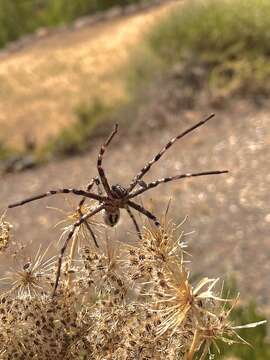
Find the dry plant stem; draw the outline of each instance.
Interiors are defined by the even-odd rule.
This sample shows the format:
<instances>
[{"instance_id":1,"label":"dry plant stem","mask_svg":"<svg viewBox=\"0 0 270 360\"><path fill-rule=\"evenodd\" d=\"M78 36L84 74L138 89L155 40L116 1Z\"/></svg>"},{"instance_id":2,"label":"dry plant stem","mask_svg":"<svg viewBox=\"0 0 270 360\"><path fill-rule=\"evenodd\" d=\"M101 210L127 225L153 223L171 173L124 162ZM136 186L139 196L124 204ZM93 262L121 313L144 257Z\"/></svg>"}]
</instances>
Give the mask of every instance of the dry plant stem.
<instances>
[{"instance_id":1,"label":"dry plant stem","mask_svg":"<svg viewBox=\"0 0 270 360\"><path fill-rule=\"evenodd\" d=\"M73 228L72 229L69 233L67 238L66 239L62 248L61 249L60 254L58 258L58 263L55 283L52 295L52 297L54 297L59 283L62 263L65 251L69 243L69 241L73 236L74 232L75 232L77 227L78 227L83 223L89 218L93 216L100 211L104 209L104 205L99 205L96 209L89 213L87 213L81 217L78 221L73 224Z\"/></svg>"},{"instance_id":2,"label":"dry plant stem","mask_svg":"<svg viewBox=\"0 0 270 360\"><path fill-rule=\"evenodd\" d=\"M196 355L197 346L199 342L199 331L197 328L194 333L193 339L189 350L185 357L185 360L193 360L194 358L195 353Z\"/></svg>"},{"instance_id":3,"label":"dry plant stem","mask_svg":"<svg viewBox=\"0 0 270 360\"><path fill-rule=\"evenodd\" d=\"M75 253L77 247L78 239L78 235L77 237L75 233L73 236L73 240L71 246L69 257L68 271L68 275L67 286L69 288L71 287L74 275L70 270L71 267L74 259Z\"/></svg>"},{"instance_id":4,"label":"dry plant stem","mask_svg":"<svg viewBox=\"0 0 270 360\"><path fill-rule=\"evenodd\" d=\"M99 246L97 242L96 236L95 235L93 231L87 221L86 220L85 224L90 233L92 238L94 242L96 247L98 248ZM97 178L93 178L87 186L86 192L90 192L95 182L98 187L99 181ZM82 216L83 216L82 210L82 206L84 205L86 198L87 197L83 197L79 203L77 209L77 210L81 217ZM103 194L98 194L101 195Z\"/></svg>"}]
</instances>

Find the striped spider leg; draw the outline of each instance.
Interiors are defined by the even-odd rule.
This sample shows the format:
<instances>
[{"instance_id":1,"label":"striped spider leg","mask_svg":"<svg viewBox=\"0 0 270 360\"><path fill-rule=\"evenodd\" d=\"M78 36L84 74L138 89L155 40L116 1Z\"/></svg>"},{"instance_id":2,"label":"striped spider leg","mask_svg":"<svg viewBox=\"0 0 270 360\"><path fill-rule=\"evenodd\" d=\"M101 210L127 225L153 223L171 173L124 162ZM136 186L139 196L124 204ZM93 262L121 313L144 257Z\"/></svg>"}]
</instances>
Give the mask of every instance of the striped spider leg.
<instances>
[{"instance_id":1,"label":"striped spider leg","mask_svg":"<svg viewBox=\"0 0 270 360\"><path fill-rule=\"evenodd\" d=\"M120 216L120 209L123 208L127 211L134 225L140 239L141 239L141 233L137 222L131 210L131 208L139 212L153 221L159 227L160 223L156 216L143 207L131 201L131 199L163 183L176 180L192 177L223 174L228 172L227 170L217 171L208 171L196 173L178 175L162 179L146 184L141 180L145 174L149 171L153 164L158 161L169 148L177 141L201 126L214 117L214 113L205 118L170 140L152 160L147 163L133 179L128 188L126 188L118 184L110 186L106 177L104 169L102 167L103 156L107 147L119 129L117 123L113 131L107 140L102 146L99 153L97 165L100 178L108 197L104 204L105 205L104 212L104 220L107 225L111 226L115 226L119 220ZM137 184L141 185L141 189L133 191Z\"/></svg>"},{"instance_id":2,"label":"striped spider leg","mask_svg":"<svg viewBox=\"0 0 270 360\"><path fill-rule=\"evenodd\" d=\"M58 286L61 274L61 270L63 258L68 245L77 227L79 227L82 223L86 222L89 218L101 211L104 207L104 205L100 205L95 209L87 213L80 217L80 219L75 222L64 243L60 251L60 253L58 257L58 265L57 267L56 278L52 295L54 297Z\"/></svg>"},{"instance_id":3,"label":"striped spider leg","mask_svg":"<svg viewBox=\"0 0 270 360\"><path fill-rule=\"evenodd\" d=\"M178 135L170 140L160 151L160 152L156 154L154 158L145 165L141 170L133 179L129 186L128 190L129 194L135 187L146 173L150 170L153 164L157 162L172 145L178 140L182 138L204 124L215 116L212 112L209 116L202 120L197 123Z\"/></svg>"},{"instance_id":4,"label":"striped spider leg","mask_svg":"<svg viewBox=\"0 0 270 360\"><path fill-rule=\"evenodd\" d=\"M81 209L87 197L88 198L93 199L99 201L100 203L103 201L103 197L89 191L80 190L74 189L60 189L56 190L51 190L47 192L34 197L28 198L22 201L9 205L9 208L11 208L23 205L26 203L41 199L48 196L52 196L58 194L67 194L71 193L76 195L83 196L83 197L79 204L77 209L81 217L73 224L72 228L67 237L61 249L60 248L60 253L58 258L58 262L56 274L56 278L52 296L54 296L56 292L59 282L61 273L61 269L64 255L68 245L77 227L78 227L83 223L85 223L87 227L91 234L95 244L98 248L97 240L90 226L87 221L91 217L102 210L105 207L102 205L100 205L95 209L83 215ZM87 190L92 188L92 182L90 182Z\"/></svg>"},{"instance_id":5,"label":"striped spider leg","mask_svg":"<svg viewBox=\"0 0 270 360\"><path fill-rule=\"evenodd\" d=\"M210 114L209 116L195 124L169 141L154 157L154 158L147 163L133 179L130 184L127 190L128 195L127 198L127 204L131 207L144 215L149 218L154 222L156 226L160 226L160 223L156 217L145 208L135 203L130 200L153 188L163 183L193 177L216 175L228 173L228 170L207 171L203 172L195 173L189 173L177 175L170 177L159 179L148 184L141 180L146 173L150 170L153 164L157 162L172 145L178 140L182 138L196 129L200 127L214 117L214 114ZM137 185L142 186L137 190L133 191Z\"/></svg>"},{"instance_id":6,"label":"striped spider leg","mask_svg":"<svg viewBox=\"0 0 270 360\"><path fill-rule=\"evenodd\" d=\"M116 200L117 194L118 186L112 186L111 189L106 177L105 172L102 167L103 156L106 148L109 144L116 133L119 126L116 123L114 130L103 145L102 145L98 156L97 167L100 179L95 177L88 185L86 191L82 190L65 188L63 189L51 190L45 193L34 196L12 204L7 207L12 208L47 197L59 194L72 194L83 197L78 204L77 210L81 217L74 223L60 251L55 283L53 291L53 297L55 294L59 283L63 258L69 243L77 227L78 227L83 223L85 223L89 230L93 238L95 245L98 246L95 236L90 226L87 222L87 220L96 214L104 210L104 220L107 225L114 226L118 221L120 216L120 212L119 208L126 208L137 230L138 234L140 234L138 225L131 211L123 202L123 199ZM99 201L99 206L95 209L85 214L82 213L82 206L87 198ZM98 195L90 191L96 182L98 189ZM99 186L100 184L100 180L107 196L102 196L102 191Z\"/></svg>"},{"instance_id":7,"label":"striped spider leg","mask_svg":"<svg viewBox=\"0 0 270 360\"><path fill-rule=\"evenodd\" d=\"M97 165L98 172L103 186L107 194L111 199L118 198L123 198L127 195L126 193L126 189L122 186L118 184L110 186L106 177L105 172L102 166L103 157L107 147L110 143L116 134L118 130L118 124L116 124L113 131L108 138L105 143L101 146L100 151L98 156ZM103 212L104 217L104 221L107 225L112 227L116 225L120 218L120 207L112 205L113 204L108 204L108 206L105 206L104 213ZM124 208L127 212L134 225L139 238L141 239L141 233L137 221L127 203ZM102 194L102 190L99 190L99 194Z\"/></svg>"},{"instance_id":8,"label":"striped spider leg","mask_svg":"<svg viewBox=\"0 0 270 360\"><path fill-rule=\"evenodd\" d=\"M85 221L85 225L90 233L96 247L99 248L96 237L90 225L87 221ZM82 218L83 214L82 209L85 202L87 198L85 197L83 197L80 201L77 207L76 211ZM93 178L87 186L86 191L89 192L90 192L94 184L97 184L95 185L99 186L99 181L97 178Z\"/></svg>"}]
</instances>

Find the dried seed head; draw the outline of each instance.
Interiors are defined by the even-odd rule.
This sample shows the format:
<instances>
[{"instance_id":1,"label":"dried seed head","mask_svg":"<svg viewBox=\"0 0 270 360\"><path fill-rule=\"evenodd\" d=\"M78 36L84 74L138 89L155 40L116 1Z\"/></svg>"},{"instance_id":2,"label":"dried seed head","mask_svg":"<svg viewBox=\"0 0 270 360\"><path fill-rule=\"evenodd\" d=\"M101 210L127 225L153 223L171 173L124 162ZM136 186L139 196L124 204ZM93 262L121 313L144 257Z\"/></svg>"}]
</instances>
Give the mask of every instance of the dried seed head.
<instances>
[{"instance_id":1,"label":"dried seed head","mask_svg":"<svg viewBox=\"0 0 270 360\"><path fill-rule=\"evenodd\" d=\"M26 261L22 254L15 254L13 259L14 265L10 270L6 271L5 276L0 279L3 284L8 288L8 293L14 293L18 298L27 297L33 297L42 294L43 296L46 292L51 290L51 283L53 283L55 264L55 257L46 258L49 248L47 248L43 254L41 251L41 246L33 259L29 257Z\"/></svg>"},{"instance_id":2,"label":"dried seed head","mask_svg":"<svg viewBox=\"0 0 270 360\"><path fill-rule=\"evenodd\" d=\"M0 218L0 252L3 252L7 247L9 243L10 239L10 232L12 228L12 225L8 222L5 219L5 212Z\"/></svg>"},{"instance_id":3,"label":"dried seed head","mask_svg":"<svg viewBox=\"0 0 270 360\"><path fill-rule=\"evenodd\" d=\"M51 209L56 210L65 216L62 220L57 223L56 226L63 224L62 233L60 237L59 242L72 230L74 223L78 220L84 215L90 212L94 209L95 205L92 200L90 203L85 203L79 207L74 204L69 204L72 209L71 211L63 211L62 209L54 208ZM88 244L92 242L91 236L92 236L89 230L89 226L94 227L95 233L100 230L98 228L105 226L100 222L93 218L91 218L84 222L79 226L75 230L73 237L79 240L79 246L83 246L83 243Z\"/></svg>"},{"instance_id":4,"label":"dried seed head","mask_svg":"<svg viewBox=\"0 0 270 360\"><path fill-rule=\"evenodd\" d=\"M36 354L40 360L58 359L117 360L153 359L158 360L194 359L200 350L200 360L204 359L217 339L230 343L243 340L236 333L237 327L232 326L228 318L235 304L229 309L223 305L227 301L216 295L215 288L217 280L204 278L195 285L191 283L184 258L185 254L175 226L166 224L161 230L146 229L142 241L138 242L137 247L123 244L116 246L115 242L107 239L100 243L100 248L96 249L91 246L79 248L78 258L74 259L71 267L68 255L63 260L63 269L58 290L53 300L50 295L55 275L55 262L51 259L45 260L45 254L38 253L34 259L28 258L18 264L6 277L11 290L0 297L0 359L6 360L21 359L37 359ZM67 287L67 278L71 273L74 279Z\"/></svg>"}]
</instances>

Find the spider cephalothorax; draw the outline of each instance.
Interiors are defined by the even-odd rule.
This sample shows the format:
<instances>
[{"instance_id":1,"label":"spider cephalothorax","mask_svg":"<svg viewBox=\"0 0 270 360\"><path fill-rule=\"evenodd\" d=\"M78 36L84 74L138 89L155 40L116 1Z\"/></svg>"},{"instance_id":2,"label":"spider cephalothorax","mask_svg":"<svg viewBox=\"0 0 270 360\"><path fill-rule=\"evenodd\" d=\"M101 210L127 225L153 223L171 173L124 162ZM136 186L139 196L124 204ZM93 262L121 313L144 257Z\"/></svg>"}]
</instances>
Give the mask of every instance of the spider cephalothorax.
<instances>
[{"instance_id":1,"label":"spider cephalothorax","mask_svg":"<svg viewBox=\"0 0 270 360\"><path fill-rule=\"evenodd\" d=\"M16 203L9 206L10 208L22 205L29 202L53 195L62 193L72 193L78 196L83 196L78 205L78 210L80 217L74 224L66 239L60 252L55 284L53 294L55 294L59 282L61 271L61 267L64 254L70 240L73 236L75 229L83 223L87 223L95 244L98 248L98 245L95 236L86 220L100 212L103 212L104 220L107 225L114 226L118 223L120 216L120 209L125 209L130 217L135 227L140 240L141 238L141 233L137 222L133 214L132 210L137 211L153 221L156 226L160 226L160 223L156 216L142 206L133 201L134 198L155 187L163 183L186 178L220 174L229 172L227 170L217 171L210 171L194 173L186 173L160 179L149 183L145 183L142 178L151 168L175 142L202 125L212 118L215 114L211 114L210 116L194 125L170 140L141 170L132 180L128 188L126 188L118 184L110 186L102 165L103 156L107 147L117 132L118 127L117 123L113 131L106 141L101 147L98 157L97 163L98 177L92 179L85 190L77 189L67 189L51 190L47 192L24 200ZM100 203L92 210L84 214L82 213L81 209L87 197ZM91 191L95 184L99 192L96 193ZM139 189L136 185L140 185ZM102 186L103 190L99 187Z\"/></svg>"},{"instance_id":2,"label":"spider cephalothorax","mask_svg":"<svg viewBox=\"0 0 270 360\"><path fill-rule=\"evenodd\" d=\"M111 186L111 190L112 196L116 199L123 199L127 197L128 195L128 189L118 184Z\"/></svg>"}]
</instances>

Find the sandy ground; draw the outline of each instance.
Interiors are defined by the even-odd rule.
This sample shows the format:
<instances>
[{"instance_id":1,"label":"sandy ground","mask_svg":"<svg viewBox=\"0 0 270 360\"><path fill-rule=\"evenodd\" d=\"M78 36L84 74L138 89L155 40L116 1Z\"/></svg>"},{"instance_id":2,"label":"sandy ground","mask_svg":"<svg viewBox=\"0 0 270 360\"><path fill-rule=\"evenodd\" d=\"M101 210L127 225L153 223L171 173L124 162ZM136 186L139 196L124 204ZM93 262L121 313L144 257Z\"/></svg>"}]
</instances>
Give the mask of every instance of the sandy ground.
<instances>
[{"instance_id":1,"label":"sandy ground","mask_svg":"<svg viewBox=\"0 0 270 360\"><path fill-rule=\"evenodd\" d=\"M174 222L179 222L189 215L184 227L186 232L196 231L187 237L192 255L192 268L195 273L211 277L218 276L222 279L232 275L236 277L243 297L255 299L265 308L269 309L270 302L269 293L270 249L269 233L270 227L269 189L270 177L269 147L270 139L269 111L254 109L245 103L227 111L220 111L210 123L178 143L154 166L145 181L185 172L221 169L230 169L230 174L185 180L163 185L143 195L139 201L154 211L158 216L162 216L168 201L172 197L171 216ZM1 180L1 209L19 199L51 189L65 187L83 187L91 177L96 176L96 160L99 143L92 151L82 156L56 163L52 163L40 169L7 176ZM138 137L128 133L121 137L121 133L106 154L104 165L111 183L127 184L133 176L166 142L169 138L202 117L202 112L189 112L180 119L172 121L164 131L154 130ZM53 225L62 218L59 212L46 208L47 205L65 208L70 208L63 195L59 196L23 206L9 211L8 216L15 224L16 238L23 242L32 242L31 247L36 248L41 242L44 246L52 240L56 245L61 229L52 229ZM127 215L123 213L121 224L115 229L106 229L111 240L132 241L136 239L133 227ZM75 196L68 197L74 204Z\"/></svg>"},{"instance_id":2,"label":"sandy ground","mask_svg":"<svg viewBox=\"0 0 270 360\"><path fill-rule=\"evenodd\" d=\"M38 143L42 143L61 129L75 120L75 109L82 104L90 102L100 96L106 103L111 104L124 97L123 83L121 79L121 71L130 52L139 42L142 36L156 20L179 4L175 3L164 4L146 11L100 23L77 30L68 30L40 40L12 54L0 58L0 122L1 132L0 139L4 139L10 145L17 147L22 145L26 137L31 135Z\"/></svg>"}]
</instances>

